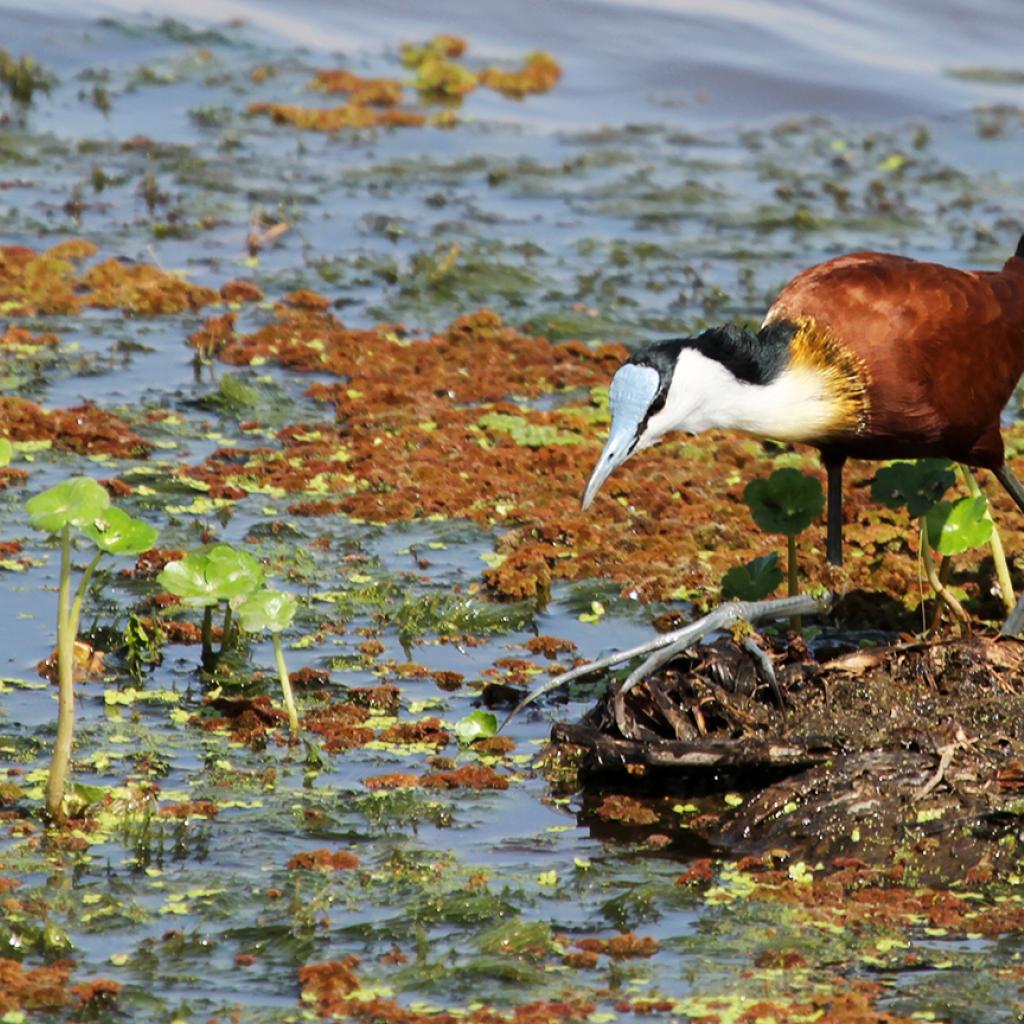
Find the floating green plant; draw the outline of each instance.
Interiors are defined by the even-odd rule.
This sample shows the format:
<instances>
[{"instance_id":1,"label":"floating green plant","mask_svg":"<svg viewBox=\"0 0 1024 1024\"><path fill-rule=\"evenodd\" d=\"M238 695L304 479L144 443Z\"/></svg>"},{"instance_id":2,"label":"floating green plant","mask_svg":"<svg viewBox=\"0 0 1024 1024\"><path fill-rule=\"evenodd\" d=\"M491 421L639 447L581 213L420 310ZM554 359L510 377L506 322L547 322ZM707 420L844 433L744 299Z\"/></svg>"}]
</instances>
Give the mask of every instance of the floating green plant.
<instances>
[{"instance_id":1,"label":"floating green plant","mask_svg":"<svg viewBox=\"0 0 1024 1024\"><path fill-rule=\"evenodd\" d=\"M873 499L891 509L898 509L905 506L911 516L918 518L926 514L955 482L955 475L949 461L941 459L922 459L913 461L895 461L877 470L871 485L871 494Z\"/></svg>"},{"instance_id":2,"label":"floating green plant","mask_svg":"<svg viewBox=\"0 0 1024 1024\"><path fill-rule=\"evenodd\" d=\"M468 745L475 740L490 737L496 735L498 730L497 718L493 713L480 710L476 710L462 718L455 726L454 731L461 744Z\"/></svg>"},{"instance_id":3,"label":"floating green plant","mask_svg":"<svg viewBox=\"0 0 1024 1024\"><path fill-rule=\"evenodd\" d=\"M158 583L189 607L204 609L202 629L202 664L205 669L211 670L224 654L234 647L232 607L262 586L264 578L263 570L253 557L226 544L217 544L211 547L189 552L184 559L169 562L157 577ZM225 606L220 650L216 654L213 650L213 609L222 602Z\"/></svg>"},{"instance_id":4,"label":"floating green plant","mask_svg":"<svg viewBox=\"0 0 1024 1024\"><path fill-rule=\"evenodd\" d=\"M95 568L104 554L137 555L152 548L158 534L156 528L110 505L109 494L92 478L80 477L65 481L30 499L25 506L32 527L60 536L61 556L57 611L58 713L57 731L46 793L46 810L53 820L61 822L66 818L63 804L68 777L74 725L74 694L73 683L74 647L84 598ZM99 548L84 571L72 601L71 578L72 526Z\"/></svg>"},{"instance_id":5,"label":"floating green plant","mask_svg":"<svg viewBox=\"0 0 1024 1024\"><path fill-rule=\"evenodd\" d=\"M17 59L0 48L0 82L14 102L24 106L30 105L36 92L49 93L57 81L56 77L37 64L30 55L23 55Z\"/></svg>"}]
</instances>

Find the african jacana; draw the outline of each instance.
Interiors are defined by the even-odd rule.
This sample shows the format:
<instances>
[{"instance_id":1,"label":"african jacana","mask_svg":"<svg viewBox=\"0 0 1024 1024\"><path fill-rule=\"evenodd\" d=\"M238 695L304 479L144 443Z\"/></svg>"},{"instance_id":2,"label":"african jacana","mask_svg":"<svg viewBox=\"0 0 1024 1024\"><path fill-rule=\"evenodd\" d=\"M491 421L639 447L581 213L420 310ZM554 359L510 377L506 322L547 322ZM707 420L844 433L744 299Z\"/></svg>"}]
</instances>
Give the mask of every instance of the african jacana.
<instances>
[{"instance_id":1,"label":"african jacana","mask_svg":"<svg viewBox=\"0 0 1024 1024\"><path fill-rule=\"evenodd\" d=\"M999 417L1024 370L1024 236L1013 255L998 272L966 271L886 253L860 252L829 260L799 273L779 294L756 333L728 325L690 338L661 341L633 354L616 372L610 386L611 430L581 501L585 510L611 472L635 452L650 446L671 431L697 433L712 427L738 429L766 438L813 445L820 450L827 473L829 562L842 565L842 469L847 457L871 459L941 457L991 470L1024 512L1024 488L1005 464Z\"/></svg>"}]
</instances>

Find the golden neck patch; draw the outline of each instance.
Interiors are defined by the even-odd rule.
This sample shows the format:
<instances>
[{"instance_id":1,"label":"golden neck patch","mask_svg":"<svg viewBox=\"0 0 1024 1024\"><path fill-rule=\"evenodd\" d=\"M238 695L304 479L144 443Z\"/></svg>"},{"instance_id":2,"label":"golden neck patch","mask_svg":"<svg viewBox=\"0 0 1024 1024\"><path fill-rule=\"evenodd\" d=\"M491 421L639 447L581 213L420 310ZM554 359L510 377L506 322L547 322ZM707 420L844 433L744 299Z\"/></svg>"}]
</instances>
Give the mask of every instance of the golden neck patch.
<instances>
[{"instance_id":1,"label":"golden neck patch","mask_svg":"<svg viewBox=\"0 0 1024 1024\"><path fill-rule=\"evenodd\" d=\"M811 317L800 317L795 321L796 331L789 344L792 367L813 371L822 379L837 409L835 428L839 433L860 433L867 427L870 411L868 391L870 376L867 366L836 339L830 331Z\"/></svg>"}]
</instances>

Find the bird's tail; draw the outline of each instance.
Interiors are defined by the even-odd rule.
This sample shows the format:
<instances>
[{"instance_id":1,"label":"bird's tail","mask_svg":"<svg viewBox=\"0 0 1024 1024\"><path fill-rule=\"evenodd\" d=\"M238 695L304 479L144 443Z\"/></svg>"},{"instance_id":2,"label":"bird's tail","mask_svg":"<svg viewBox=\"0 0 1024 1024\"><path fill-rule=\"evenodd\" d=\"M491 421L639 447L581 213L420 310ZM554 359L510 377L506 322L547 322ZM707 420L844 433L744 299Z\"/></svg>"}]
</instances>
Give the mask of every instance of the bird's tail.
<instances>
[{"instance_id":1,"label":"bird's tail","mask_svg":"<svg viewBox=\"0 0 1024 1024\"><path fill-rule=\"evenodd\" d=\"M1024 235L1022 235L1018 243L1016 250L1014 254L1017 257L1024 258Z\"/></svg>"}]
</instances>

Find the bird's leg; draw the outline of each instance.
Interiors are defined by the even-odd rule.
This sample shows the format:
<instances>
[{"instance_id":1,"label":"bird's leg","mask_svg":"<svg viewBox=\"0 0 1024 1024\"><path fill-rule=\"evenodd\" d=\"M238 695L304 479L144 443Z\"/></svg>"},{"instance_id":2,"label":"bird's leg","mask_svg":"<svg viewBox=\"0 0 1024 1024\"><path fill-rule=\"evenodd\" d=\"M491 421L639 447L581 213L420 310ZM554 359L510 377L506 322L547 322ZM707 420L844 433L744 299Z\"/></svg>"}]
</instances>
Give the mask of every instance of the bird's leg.
<instances>
[{"instance_id":1,"label":"bird's leg","mask_svg":"<svg viewBox=\"0 0 1024 1024\"><path fill-rule=\"evenodd\" d=\"M1024 487L1005 463L992 471L996 477L1015 502L1022 512L1024 512Z\"/></svg>"},{"instance_id":2,"label":"bird's leg","mask_svg":"<svg viewBox=\"0 0 1024 1024\"><path fill-rule=\"evenodd\" d=\"M827 475L827 560L832 565L841 567L843 563L842 546L843 514L842 473L846 457L831 451L822 451L822 457ZM1020 492L1024 497L1024 487Z\"/></svg>"}]
</instances>

